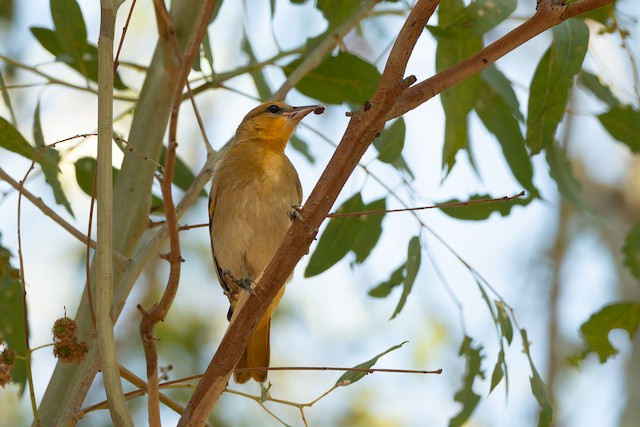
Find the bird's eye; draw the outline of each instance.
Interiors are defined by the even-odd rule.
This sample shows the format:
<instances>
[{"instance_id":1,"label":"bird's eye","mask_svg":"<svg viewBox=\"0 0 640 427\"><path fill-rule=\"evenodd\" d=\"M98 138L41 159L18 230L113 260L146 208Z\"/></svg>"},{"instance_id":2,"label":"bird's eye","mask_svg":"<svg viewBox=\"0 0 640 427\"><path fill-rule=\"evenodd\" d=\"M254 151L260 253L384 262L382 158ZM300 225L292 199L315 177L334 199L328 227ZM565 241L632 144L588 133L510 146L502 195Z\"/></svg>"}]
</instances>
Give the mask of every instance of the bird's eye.
<instances>
[{"instance_id":1,"label":"bird's eye","mask_svg":"<svg viewBox=\"0 0 640 427\"><path fill-rule=\"evenodd\" d=\"M278 113L280 111L280 107L274 104L271 104L267 109L269 112L274 113Z\"/></svg>"}]
</instances>

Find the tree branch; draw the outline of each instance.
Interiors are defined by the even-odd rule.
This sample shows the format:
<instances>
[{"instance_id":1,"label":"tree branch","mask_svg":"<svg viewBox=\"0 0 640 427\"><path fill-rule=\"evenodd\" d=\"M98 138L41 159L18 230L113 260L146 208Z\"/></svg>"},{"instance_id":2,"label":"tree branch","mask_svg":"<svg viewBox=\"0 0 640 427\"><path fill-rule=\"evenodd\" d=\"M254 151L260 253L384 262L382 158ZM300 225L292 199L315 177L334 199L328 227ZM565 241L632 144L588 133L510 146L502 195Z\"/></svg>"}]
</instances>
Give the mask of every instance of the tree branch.
<instances>
[{"instance_id":1,"label":"tree branch","mask_svg":"<svg viewBox=\"0 0 640 427\"><path fill-rule=\"evenodd\" d=\"M119 373L119 369L111 311L113 298L113 190L112 167L113 115L113 85L114 81L113 64L113 50L116 14L118 5L116 0L101 0L101 13L100 34L98 43L98 125L97 184L97 237L96 260L96 326L101 370L112 422L116 426L133 426L133 422L127 408Z\"/></svg>"},{"instance_id":2,"label":"tree branch","mask_svg":"<svg viewBox=\"0 0 640 427\"><path fill-rule=\"evenodd\" d=\"M557 0L543 0L538 3L538 8L535 14L528 20L501 38L459 63L415 85L401 96L387 115L387 120L398 117L415 108L440 93L489 66L503 56L545 31L566 20L581 14L614 2L614 0L583 0L567 5Z\"/></svg>"}]
</instances>

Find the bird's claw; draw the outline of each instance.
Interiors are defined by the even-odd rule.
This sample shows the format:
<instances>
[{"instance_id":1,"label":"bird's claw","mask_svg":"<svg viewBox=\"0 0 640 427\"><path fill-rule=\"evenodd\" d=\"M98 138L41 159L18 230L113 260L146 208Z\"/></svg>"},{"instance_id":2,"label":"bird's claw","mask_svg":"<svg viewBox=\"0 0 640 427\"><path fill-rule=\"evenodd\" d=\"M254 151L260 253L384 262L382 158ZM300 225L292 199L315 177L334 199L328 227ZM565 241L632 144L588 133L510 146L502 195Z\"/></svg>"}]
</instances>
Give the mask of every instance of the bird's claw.
<instances>
[{"instance_id":1,"label":"bird's claw","mask_svg":"<svg viewBox=\"0 0 640 427\"><path fill-rule=\"evenodd\" d=\"M300 220L301 222L306 224L301 214L302 206L298 204L293 204L290 206L294 209L292 211L288 211L287 214L292 223L293 222L297 220Z\"/></svg>"},{"instance_id":2,"label":"bird's claw","mask_svg":"<svg viewBox=\"0 0 640 427\"><path fill-rule=\"evenodd\" d=\"M247 290L251 295L256 296L256 295L252 287L253 280L246 278L237 279L229 270L224 270L223 273L224 277L228 278L239 288Z\"/></svg>"}]
</instances>

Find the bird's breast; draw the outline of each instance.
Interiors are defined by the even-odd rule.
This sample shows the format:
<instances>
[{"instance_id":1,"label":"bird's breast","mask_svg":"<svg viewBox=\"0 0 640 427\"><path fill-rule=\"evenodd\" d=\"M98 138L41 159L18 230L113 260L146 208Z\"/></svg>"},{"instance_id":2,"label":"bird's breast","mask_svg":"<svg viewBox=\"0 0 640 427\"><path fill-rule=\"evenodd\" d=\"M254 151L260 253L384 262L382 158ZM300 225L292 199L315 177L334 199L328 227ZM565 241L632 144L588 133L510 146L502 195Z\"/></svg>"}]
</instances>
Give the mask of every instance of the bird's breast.
<instances>
[{"instance_id":1,"label":"bird's breast","mask_svg":"<svg viewBox=\"0 0 640 427\"><path fill-rule=\"evenodd\" d=\"M269 154L254 157L249 153L244 157L227 157L223 159L214 177L217 182L217 191L215 211L212 220L212 239L214 250L222 268L227 268L240 277L251 276L256 277L269 261L290 226L290 221L286 213L292 209L290 205L301 203L300 184L296 171L287 158L283 155Z\"/></svg>"}]
</instances>

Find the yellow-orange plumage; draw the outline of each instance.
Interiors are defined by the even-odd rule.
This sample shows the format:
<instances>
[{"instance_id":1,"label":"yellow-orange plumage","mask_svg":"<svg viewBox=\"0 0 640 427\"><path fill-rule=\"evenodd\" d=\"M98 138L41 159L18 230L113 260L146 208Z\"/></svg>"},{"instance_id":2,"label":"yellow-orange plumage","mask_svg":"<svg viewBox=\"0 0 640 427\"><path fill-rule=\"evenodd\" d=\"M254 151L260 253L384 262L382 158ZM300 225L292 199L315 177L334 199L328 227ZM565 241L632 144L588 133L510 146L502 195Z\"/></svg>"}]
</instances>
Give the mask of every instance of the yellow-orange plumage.
<instances>
[{"instance_id":1,"label":"yellow-orange plumage","mask_svg":"<svg viewBox=\"0 0 640 427\"><path fill-rule=\"evenodd\" d=\"M229 319L243 289L249 287L267 265L290 226L290 220L287 214L291 210L291 206L302 202L302 190L296 170L284 153L287 142L301 119L319 106L293 107L283 103L271 102L260 105L247 114L238 128L230 147L217 164L212 181L209 204L210 233L214 264L218 278L230 301ZM283 293L284 287L276 297L259 323L248 343L247 349L238 364L237 368L269 367L269 347L270 319ZM251 378L263 383L267 377L266 371L236 372L233 379L242 384Z\"/></svg>"}]
</instances>

